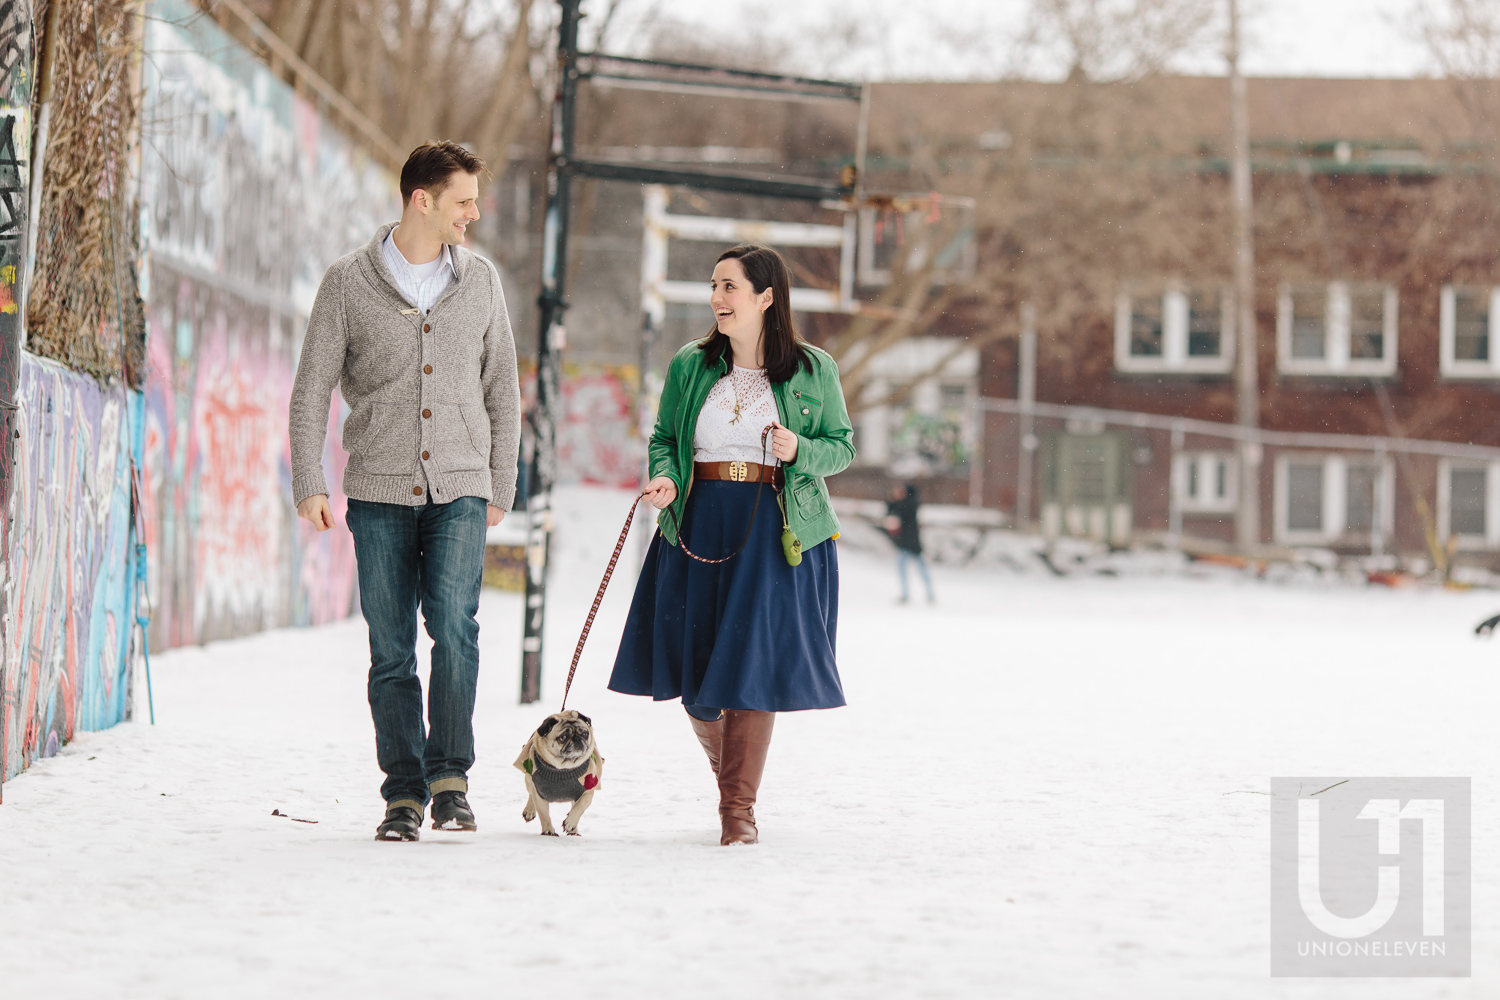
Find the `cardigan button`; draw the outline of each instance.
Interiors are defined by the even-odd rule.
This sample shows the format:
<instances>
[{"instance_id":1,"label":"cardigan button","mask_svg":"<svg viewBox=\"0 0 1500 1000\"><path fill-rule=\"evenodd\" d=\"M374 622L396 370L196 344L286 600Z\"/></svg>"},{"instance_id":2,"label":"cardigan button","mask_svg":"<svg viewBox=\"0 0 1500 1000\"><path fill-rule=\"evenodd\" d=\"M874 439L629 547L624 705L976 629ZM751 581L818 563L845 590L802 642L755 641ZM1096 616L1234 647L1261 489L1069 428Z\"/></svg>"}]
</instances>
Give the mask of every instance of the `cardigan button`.
<instances>
[{"instance_id":1,"label":"cardigan button","mask_svg":"<svg viewBox=\"0 0 1500 1000\"><path fill-rule=\"evenodd\" d=\"M413 486L413 495L422 495L423 491L422 487L418 486Z\"/></svg>"},{"instance_id":2,"label":"cardigan button","mask_svg":"<svg viewBox=\"0 0 1500 1000\"><path fill-rule=\"evenodd\" d=\"M424 332L430 332L431 328L430 324L424 324L423 329Z\"/></svg>"},{"instance_id":3,"label":"cardigan button","mask_svg":"<svg viewBox=\"0 0 1500 1000\"><path fill-rule=\"evenodd\" d=\"M428 451L423 451L421 456L423 460L429 460L430 456Z\"/></svg>"},{"instance_id":4,"label":"cardigan button","mask_svg":"<svg viewBox=\"0 0 1500 1000\"><path fill-rule=\"evenodd\" d=\"M431 418L431 413L430 409L422 409L422 416L425 418Z\"/></svg>"},{"instance_id":5,"label":"cardigan button","mask_svg":"<svg viewBox=\"0 0 1500 1000\"><path fill-rule=\"evenodd\" d=\"M809 415L810 411L808 408L803 408L800 412L804 415Z\"/></svg>"},{"instance_id":6,"label":"cardigan button","mask_svg":"<svg viewBox=\"0 0 1500 1000\"><path fill-rule=\"evenodd\" d=\"M433 367L429 364L430 365L425 365L423 371L427 374L431 374L433 371Z\"/></svg>"}]
</instances>

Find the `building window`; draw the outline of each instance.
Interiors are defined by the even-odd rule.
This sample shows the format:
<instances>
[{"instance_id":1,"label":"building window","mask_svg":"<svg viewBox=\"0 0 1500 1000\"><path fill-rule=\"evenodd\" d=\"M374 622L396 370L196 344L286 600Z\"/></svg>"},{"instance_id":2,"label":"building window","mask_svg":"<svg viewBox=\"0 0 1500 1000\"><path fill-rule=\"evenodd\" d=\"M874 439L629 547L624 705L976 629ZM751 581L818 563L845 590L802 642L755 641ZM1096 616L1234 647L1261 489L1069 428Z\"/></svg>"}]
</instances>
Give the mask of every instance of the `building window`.
<instances>
[{"instance_id":1,"label":"building window","mask_svg":"<svg viewBox=\"0 0 1500 1000\"><path fill-rule=\"evenodd\" d=\"M1438 534L1445 543L1455 539L1459 548L1491 548L1500 546L1500 464L1444 459L1439 462L1438 491Z\"/></svg>"},{"instance_id":2,"label":"building window","mask_svg":"<svg viewBox=\"0 0 1500 1000\"><path fill-rule=\"evenodd\" d=\"M1234 456L1228 452L1184 452L1174 457L1173 482L1175 497L1180 509L1186 513L1222 513L1233 512L1237 505L1236 469Z\"/></svg>"},{"instance_id":3,"label":"building window","mask_svg":"<svg viewBox=\"0 0 1500 1000\"><path fill-rule=\"evenodd\" d=\"M1395 288L1387 285L1334 282L1323 285L1282 285L1278 297L1278 367L1283 373L1297 375L1391 375L1396 371L1398 298Z\"/></svg>"},{"instance_id":4,"label":"building window","mask_svg":"<svg viewBox=\"0 0 1500 1000\"><path fill-rule=\"evenodd\" d=\"M1500 288L1483 286L1450 286L1442 288L1440 304L1440 371L1443 376L1459 378L1500 378L1500 350L1495 349L1496 339L1500 334Z\"/></svg>"},{"instance_id":5,"label":"building window","mask_svg":"<svg viewBox=\"0 0 1500 1000\"><path fill-rule=\"evenodd\" d=\"M1232 318L1228 295L1224 289L1214 286L1187 288L1173 286L1164 291L1144 290L1121 291L1116 300L1116 368L1123 372L1227 373L1232 367Z\"/></svg>"},{"instance_id":6,"label":"building window","mask_svg":"<svg viewBox=\"0 0 1500 1000\"><path fill-rule=\"evenodd\" d=\"M1275 477L1275 535L1278 542L1289 544L1369 544L1378 535L1388 535L1393 524L1394 478L1390 462L1379 463L1369 455L1328 455L1296 453L1277 458Z\"/></svg>"}]
</instances>

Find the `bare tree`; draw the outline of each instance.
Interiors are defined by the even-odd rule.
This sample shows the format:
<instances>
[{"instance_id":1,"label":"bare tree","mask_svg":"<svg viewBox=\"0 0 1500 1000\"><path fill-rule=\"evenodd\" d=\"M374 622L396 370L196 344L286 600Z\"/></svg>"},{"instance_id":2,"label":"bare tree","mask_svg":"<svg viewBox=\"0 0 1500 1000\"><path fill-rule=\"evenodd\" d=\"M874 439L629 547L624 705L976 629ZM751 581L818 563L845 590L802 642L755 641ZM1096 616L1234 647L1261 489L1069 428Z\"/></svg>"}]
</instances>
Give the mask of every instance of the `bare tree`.
<instances>
[{"instance_id":1,"label":"bare tree","mask_svg":"<svg viewBox=\"0 0 1500 1000\"><path fill-rule=\"evenodd\" d=\"M1023 29L1017 41L1016 68L1022 72L1033 70L1039 60L1059 62L1066 67L1070 80L1113 81L1132 79L1165 71L1174 58L1203 47L1215 34L1219 6L1207 0L1033 0Z\"/></svg>"},{"instance_id":2,"label":"bare tree","mask_svg":"<svg viewBox=\"0 0 1500 1000\"><path fill-rule=\"evenodd\" d=\"M249 6L299 57L404 149L436 136L464 142L497 167L508 161L509 148L527 124L537 122L543 107L534 57L546 47L548 27L535 0L256 0ZM226 27L235 30L235 20L214 0L198 1Z\"/></svg>"}]
</instances>

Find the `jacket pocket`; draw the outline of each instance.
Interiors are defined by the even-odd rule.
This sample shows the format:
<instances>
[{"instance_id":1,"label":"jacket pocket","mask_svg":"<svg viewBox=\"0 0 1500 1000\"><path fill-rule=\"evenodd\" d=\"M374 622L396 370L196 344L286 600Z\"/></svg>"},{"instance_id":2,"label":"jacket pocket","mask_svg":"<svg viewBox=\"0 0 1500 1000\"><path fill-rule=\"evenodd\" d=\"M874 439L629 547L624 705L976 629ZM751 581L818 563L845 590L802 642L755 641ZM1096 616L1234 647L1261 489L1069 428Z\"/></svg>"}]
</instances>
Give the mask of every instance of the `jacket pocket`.
<instances>
[{"instance_id":1,"label":"jacket pocket","mask_svg":"<svg viewBox=\"0 0 1500 1000\"><path fill-rule=\"evenodd\" d=\"M797 508L804 518L811 518L823 513L827 510L827 504L822 494L819 481L814 478L805 478L794 486L793 493Z\"/></svg>"},{"instance_id":2,"label":"jacket pocket","mask_svg":"<svg viewBox=\"0 0 1500 1000\"><path fill-rule=\"evenodd\" d=\"M440 472L449 473L478 471L487 469L487 448L484 453L475 447L463 407L455 405L445 405L434 408L434 460Z\"/></svg>"},{"instance_id":3,"label":"jacket pocket","mask_svg":"<svg viewBox=\"0 0 1500 1000\"><path fill-rule=\"evenodd\" d=\"M414 464L416 439L410 431L403 433L398 415L403 408L387 404L372 404L371 412L365 427L351 436L346 436L345 447L350 456L349 466L355 472L372 475L394 475L409 474Z\"/></svg>"}]
</instances>

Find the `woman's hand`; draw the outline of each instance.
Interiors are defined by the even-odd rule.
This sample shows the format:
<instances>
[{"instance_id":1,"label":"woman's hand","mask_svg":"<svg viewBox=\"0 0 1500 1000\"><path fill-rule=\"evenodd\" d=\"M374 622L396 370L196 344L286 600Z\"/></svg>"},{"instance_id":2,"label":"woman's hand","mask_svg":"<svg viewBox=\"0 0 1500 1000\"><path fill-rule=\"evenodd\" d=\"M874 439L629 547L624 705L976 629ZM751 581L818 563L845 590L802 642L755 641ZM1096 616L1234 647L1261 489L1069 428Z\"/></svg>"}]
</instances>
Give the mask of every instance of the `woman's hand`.
<instances>
[{"instance_id":1,"label":"woman's hand","mask_svg":"<svg viewBox=\"0 0 1500 1000\"><path fill-rule=\"evenodd\" d=\"M798 451L799 439L797 434L784 427L778 422L773 422L774 430L772 434L772 454L784 464L789 464L795 461Z\"/></svg>"},{"instance_id":2,"label":"woman's hand","mask_svg":"<svg viewBox=\"0 0 1500 1000\"><path fill-rule=\"evenodd\" d=\"M665 508L676 499L678 492L676 485L672 479L668 477L663 476L652 479L641 496L659 510Z\"/></svg>"}]
</instances>

